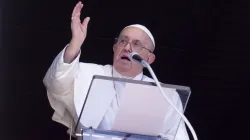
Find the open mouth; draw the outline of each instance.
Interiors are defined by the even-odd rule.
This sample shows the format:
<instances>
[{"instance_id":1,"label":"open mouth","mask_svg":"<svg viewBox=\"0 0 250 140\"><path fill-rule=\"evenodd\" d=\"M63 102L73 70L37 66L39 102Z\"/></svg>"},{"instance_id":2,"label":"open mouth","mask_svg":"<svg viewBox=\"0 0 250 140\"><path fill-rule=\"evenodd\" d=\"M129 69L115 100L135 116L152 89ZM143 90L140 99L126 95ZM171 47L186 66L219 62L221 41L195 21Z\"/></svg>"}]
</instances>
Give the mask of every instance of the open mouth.
<instances>
[{"instance_id":1,"label":"open mouth","mask_svg":"<svg viewBox=\"0 0 250 140\"><path fill-rule=\"evenodd\" d=\"M124 56L121 57L122 60L131 61L129 58L130 57Z\"/></svg>"}]
</instances>

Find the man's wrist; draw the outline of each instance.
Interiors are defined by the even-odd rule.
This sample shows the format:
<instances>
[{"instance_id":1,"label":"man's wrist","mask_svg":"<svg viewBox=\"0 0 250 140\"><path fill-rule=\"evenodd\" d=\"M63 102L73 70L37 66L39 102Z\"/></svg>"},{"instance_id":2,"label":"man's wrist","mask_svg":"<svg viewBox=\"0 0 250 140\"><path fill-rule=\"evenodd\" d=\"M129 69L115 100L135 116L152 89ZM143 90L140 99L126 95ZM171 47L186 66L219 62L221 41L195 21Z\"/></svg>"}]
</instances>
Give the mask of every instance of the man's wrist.
<instances>
[{"instance_id":1,"label":"man's wrist","mask_svg":"<svg viewBox=\"0 0 250 140\"><path fill-rule=\"evenodd\" d=\"M83 43L81 42L84 42L79 40L79 39L72 38L69 44L69 47L75 50L80 50L81 47Z\"/></svg>"}]
</instances>

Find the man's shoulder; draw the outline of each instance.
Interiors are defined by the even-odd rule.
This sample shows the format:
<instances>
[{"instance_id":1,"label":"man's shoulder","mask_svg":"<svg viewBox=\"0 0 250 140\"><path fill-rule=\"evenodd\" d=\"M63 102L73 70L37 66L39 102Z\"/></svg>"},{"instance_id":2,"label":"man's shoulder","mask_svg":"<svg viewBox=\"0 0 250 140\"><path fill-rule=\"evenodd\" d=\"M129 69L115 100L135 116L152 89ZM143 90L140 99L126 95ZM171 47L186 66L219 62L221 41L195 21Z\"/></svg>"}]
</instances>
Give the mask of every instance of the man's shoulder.
<instances>
[{"instance_id":1,"label":"man's shoulder","mask_svg":"<svg viewBox=\"0 0 250 140\"><path fill-rule=\"evenodd\" d=\"M150 82L154 82L154 79L146 75L143 75L144 82L145 81Z\"/></svg>"},{"instance_id":2,"label":"man's shoulder","mask_svg":"<svg viewBox=\"0 0 250 140\"><path fill-rule=\"evenodd\" d=\"M155 84L155 80L152 78L146 75L142 75L144 76L144 81L150 82L154 82ZM169 90L171 90L175 91L177 90L173 88L169 88ZM167 84L160 81L157 81L161 84Z\"/></svg>"},{"instance_id":3,"label":"man's shoulder","mask_svg":"<svg viewBox=\"0 0 250 140\"><path fill-rule=\"evenodd\" d=\"M108 64L103 65L103 64L92 63L84 62L80 62L79 65L80 67L84 67L97 68L111 68L112 66Z\"/></svg>"},{"instance_id":4,"label":"man's shoulder","mask_svg":"<svg viewBox=\"0 0 250 140\"><path fill-rule=\"evenodd\" d=\"M79 70L82 72L87 72L85 71L92 73L101 73L105 72L105 73L111 69L112 67L112 65L108 64L103 65L103 64L90 63L84 62L80 62L79 65Z\"/></svg>"}]
</instances>

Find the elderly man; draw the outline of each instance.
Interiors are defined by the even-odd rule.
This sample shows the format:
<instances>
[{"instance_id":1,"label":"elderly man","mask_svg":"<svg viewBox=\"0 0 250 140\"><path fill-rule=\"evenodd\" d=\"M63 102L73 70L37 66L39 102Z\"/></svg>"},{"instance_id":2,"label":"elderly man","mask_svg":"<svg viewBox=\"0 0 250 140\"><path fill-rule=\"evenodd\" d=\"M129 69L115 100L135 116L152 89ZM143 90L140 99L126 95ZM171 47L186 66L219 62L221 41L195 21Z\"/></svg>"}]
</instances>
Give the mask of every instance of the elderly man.
<instances>
[{"instance_id":1,"label":"elderly man","mask_svg":"<svg viewBox=\"0 0 250 140\"><path fill-rule=\"evenodd\" d=\"M75 126L78 118L82 103L83 103L93 75L99 75L133 79L135 80L148 81L152 82L153 80L143 74L143 67L141 64L132 62L128 58L128 54L131 52L136 52L145 60L150 64L154 62L155 56L153 53L155 46L154 38L148 29L144 26L136 24L125 27L121 32L116 42L113 47L114 56L113 59L113 65L100 65L96 64L79 62L79 58L81 54L81 47L86 37L88 23L90 19L89 17L85 18L83 22L80 21L80 13L83 5L80 1L75 7L72 14L71 28L72 32L72 38L70 42L57 56L44 77L44 84L47 90L47 94L50 104L55 111L52 118L53 120L62 124L68 127L70 132ZM124 85L118 82L111 87L106 88L112 88L116 93L109 102L105 103L105 104L110 106L101 105L99 109L93 111L98 112L106 112L102 114L94 116L93 122L87 122L81 125L90 125L95 128L104 129L111 129L112 123L115 117L116 112L119 108L119 102L122 96L120 91L123 89ZM189 139L185 126L183 122L179 125L178 116L175 122L166 122L167 129L162 130L162 135L169 139L173 139L174 137L178 140L185 140ZM176 104L181 110L182 106L178 99ZM99 98L105 98L106 94ZM176 116L176 114L171 116Z\"/></svg>"}]
</instances>

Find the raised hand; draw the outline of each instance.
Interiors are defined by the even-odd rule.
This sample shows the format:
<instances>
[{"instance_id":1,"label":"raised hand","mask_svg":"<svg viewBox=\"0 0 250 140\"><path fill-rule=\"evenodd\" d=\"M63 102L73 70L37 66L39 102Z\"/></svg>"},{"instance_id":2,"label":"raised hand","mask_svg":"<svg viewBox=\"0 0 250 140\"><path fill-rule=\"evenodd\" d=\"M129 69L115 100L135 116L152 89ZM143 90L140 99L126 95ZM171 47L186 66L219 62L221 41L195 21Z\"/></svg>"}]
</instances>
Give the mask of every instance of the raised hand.
<instances>
[{"instance_id":1,"label":"raised hand","mask_svg":"<svg viewBox=\"0 0 250 140\"><path fill-rule=\"evenodd\" d=\"M87 28L90 18L88 17L86 17L83 21L82 23L80 18L81 12L82 7L83 9L83 4L80 2L78 2L74 8L73 10L71 19L72 19L71 25L72 35L72 39L75 39L82 43L85 39L87 34Z\"/></svg>"},{"instance_id":2,"label":"raised hand","mask_svg":"<svg viewBox=\"0 0 250 140\"><path fill-rule=\"evenodd\" d=\"M68 46L65 51L64 56L64 62L67 63L71 63L76 57L79 53L81 49L81 47L83 43L86 38L87 32L87 27L90 19L91 18L87 17L81 22L80 18L81 12L82 7L83 9L83 4L80 2L78 2L74 8L72 14L71 21L71 25L72 37L70 42Z\"/></svg>"}]
</instances>

